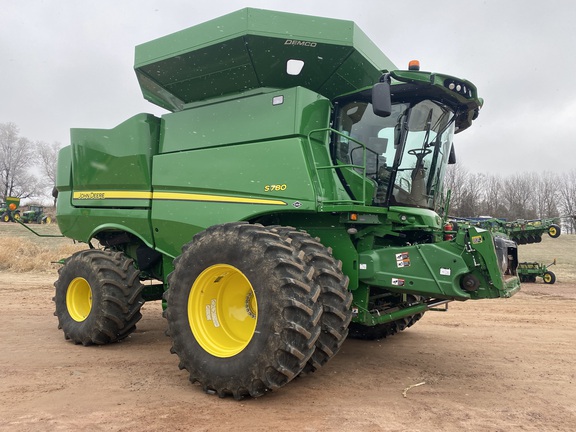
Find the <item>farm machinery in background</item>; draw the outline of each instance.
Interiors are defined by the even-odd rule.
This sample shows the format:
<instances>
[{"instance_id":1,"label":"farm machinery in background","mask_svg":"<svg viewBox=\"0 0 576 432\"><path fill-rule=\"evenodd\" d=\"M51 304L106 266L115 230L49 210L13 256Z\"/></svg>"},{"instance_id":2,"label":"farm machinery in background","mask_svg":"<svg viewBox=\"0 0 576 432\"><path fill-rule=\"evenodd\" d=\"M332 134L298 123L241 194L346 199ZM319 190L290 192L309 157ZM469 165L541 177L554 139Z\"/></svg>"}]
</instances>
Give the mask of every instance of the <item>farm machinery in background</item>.
<instances>
[{"instance_id":1,"label":"farm machinery in background","mask_svg":"<svg viewBox=\"0 0 576 432\"><path fill-rule=\"evenodd\" d=\"M20 198L14 197L6 197L6 202L0 202L0 220L3 222L13 222L21 218L20 209L19 211Z\"/></svg>"},{"instance_id":2,"label":"farm machinery in background","mask_svg":"<svg viewBox=\"0 0 576 432\"><path fill-rule=\"evenodd\" d=\"M50 224L52 221L52 217L45 213L45 209L43 206L35 205L30 205L29 210L22 212L20 218L21 222L27 223Z\"/></svg>"},{"instance_id":3,"label":"farm machinery in background","mask_svg":"<svg viewBox=\"0 0 576 432\"><path fill-rule=\"evenodd\" d=\"M536 282L536 278L538 277L542 278L545 284L554 284L556 280L556 275L552 272L548 268L556 264L556 258L552 263L547 265L536 262L519 262L517 271L520 278L521 282Z\"/></svg>"},{"instance_id":4,"label":"farm machinery in background","mask_svg":"<svg viewBox=\"0 0 576 432\"><path fill-rule=\"evenodd\" d=\"M506 236L520 245L539 243L542 241L542 236L546 233L553 238L558 238L561 234L561 228L559 224L559 218L549 218L530 220L526 220L520 219L513 221L489 217L480 217L478 218L450 218L456 223L467 223L488 230L497 235L500 233ZM556 280L555 274L548 268L556 264L556 258L552 263L547 265L536 262L518 262L517 273L521 282L535 282L537 277L542 278L544 283L549 284L554 284Z\"/></svg>"},{"instance_id":5,"label":"farm machinery in background","mask_svg":"<svg viewBox=\"0 0 576 432\"><path fill-rule=\"evenodd\" d=\"M515 242L520 245L542 242L542 235L546 233L553 238L558 238L561 234L561 228L559 224L559 218L550 218L530 220L519 219L512 221L490 217L480 217L476 218L449 218L458 224L462 222L488 230L494 233L502 233Z\"/></svg>"},{"instance_id":6,"label":"farm machinery in background","mask_svg":"<svg viewBox=\"0 0 576 432\"><path fill-rule=\"evenodd\" d=\"M48 224L52 223L52 218L49 214L45 213L45 207L38 205L30 205L27 210L21 211L19 207L20 202L20 198L11 197L7 197L5 202L0 203L0 220L3 222L37 223L38 224Z\"/></svg>"},{"instance_id":7,"label":"farm machinery in background","mask_svg":"<svg viewBox=\"0 0 576 432\"><path fill-rule=\"evenodd\" d=\"M472 125L483 103L472 82L444 74L421 71L416 61L402 71L352 22L248 8L137 46L134 68L145 99L170 111L160 117L140 113L112 129L71 129L71 143L59 152L56 187L58 227L63 235L91 246L65 259L55 283L55 314L66 339L80 345L105 344L124 339L135 330L144 301L162 301L173 353L179 357L179 366L209 394L258 397L324 365L337 353L346 338L381 339L416 324L427 311L443 309L447 302L510 297L519 290L516 242L466 222L449 230L435 209L443 195L443 179L448 164L456 162L452 138Z\"/></svg>"}]
</instances>

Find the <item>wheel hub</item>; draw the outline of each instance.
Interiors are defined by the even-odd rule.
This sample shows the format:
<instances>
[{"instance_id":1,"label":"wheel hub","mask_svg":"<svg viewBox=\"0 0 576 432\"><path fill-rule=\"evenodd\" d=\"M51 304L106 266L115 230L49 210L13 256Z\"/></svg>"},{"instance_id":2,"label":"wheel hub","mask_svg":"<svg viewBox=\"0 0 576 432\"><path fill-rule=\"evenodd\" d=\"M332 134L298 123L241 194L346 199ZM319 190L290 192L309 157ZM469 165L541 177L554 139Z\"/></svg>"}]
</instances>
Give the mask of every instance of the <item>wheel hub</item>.
<instances>
[{"instance_id":1,"label":"wheel hub","mask_svg":"<svg viewBox=\"0 0 576 432\"><path fill-rule=\"evenodd\" d=\"M77 277L71 281L68 287L66 295L66 303L67 309L72 319L78 322L84 321L90 313L92 306L92 291L90 285L87 280L81 277Z\"/></svg>"},{"instance_id":2,"label":"wheel hub","mask_svg":"<svg viewBox=\"0 0 576 432\"><path fill-rule=\"evenodd\" d=\"M237 268L226 264L218 264L207 268L198 276L193 285L188 300L188 317L191 330L196 339L203 349L214 356L224 358L231 357L241 352L251 340L256 328L258 307L255 294L252 285L245 275Z\"/></svg>"}]
</instances>

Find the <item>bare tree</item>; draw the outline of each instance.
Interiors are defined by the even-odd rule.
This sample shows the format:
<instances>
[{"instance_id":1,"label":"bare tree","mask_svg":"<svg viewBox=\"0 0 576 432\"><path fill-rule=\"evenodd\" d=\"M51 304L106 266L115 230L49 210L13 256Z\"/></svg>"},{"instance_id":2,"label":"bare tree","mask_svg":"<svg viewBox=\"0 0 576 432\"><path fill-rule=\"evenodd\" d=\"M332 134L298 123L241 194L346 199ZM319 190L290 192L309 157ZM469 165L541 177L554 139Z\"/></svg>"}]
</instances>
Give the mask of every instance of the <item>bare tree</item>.
<instances>
[{"instance_id":1,"label":"bare tree","mask_svg":"<svg viewBox=\"0 0 576 432\"><path fill-rule=\"evenodd\" d=\"M484 174L470 173L463 179L461 199L459 210L459 215L463 217L475 217L480 216L481 210L481 203L484 192L484 188L486 177Z\"/></svg>"},{"instance_id":2,"label":"bare tree","mask_svg":"<svg viewBox=\"0 0 576 432\"><path fill-rule=\"evenodd\" d=\"M535 186L535 201L537 214L539 218L544 218L559 217L559 212L557 206L559 200L558 181L558 177L552 173L548 172L544 172L539 175Z\"/></svg>"},{"instance_id":3,"label":"bare tree","mask_svg":"<svg viewBox=\"0 0 576 432\"><path fill-rule=\"evenodd\" d=\"M38 182L35 176L31 173L31 169L37 161L37 155L34 147L28 139L19 136L19 129L14 123L0 123L0 198L4 199L8 196L12 196L24 198L38 195Z\"/></svg>"},{"instance_id":4,"label":"bare tree","mask_svg":"<svg viewBox=\"0 0 576 432\"><path fill-rule=\"evenodd\" d=\"M508 217L511 219L536 219L536 208L534 196L534 188L537 178L534 174L516 174L504 180L503 199L508 208Z\"/></svg>"},{"instance_id":5,"label":"bare tree","mask_svg":"<svg viewBox=\"0 0 576 432\"><path fill-rule=\"evenodd\" d=\"M571 170L571 171L560 176L558 184L559 202L559 206L564 217L562 221L565 231L571 233L576 233L576 170Z\"/></svg>"},{"instance_id":6,"label":"bare tree","mask_svg":"<svg viewBox=\"0 0 576 432\"><path fill-rule=\"evenodd\" d=\"M56 184L57 163L59 151L62 146L59 142L54 142L50 144L41 141L36 143L36 146L38 150L40 171L44 177L44 185L45 194L51 196L53 195L53 191ZM54 206L56 202L54 198Z\"/></svg>"},{"instance_id":7,"label":"bare tree","mask_svg":"<svg viewBox=\"0 0 576 432\"><path fill-rule=\"evenodd\" d=\"M471 173L461 166L450 166L446 173L444 187L452 191L450 215L462 217L490 216L502 219L524 219L551 218L576 214L576 170L563 174L555 174L551 172L514 174L503 178L496 175ZM565 217L562 221L563 229L567 232L576 233L576 217Z\"/></svg>"},{"instance_id":8,"label":"bare tree","mask_svg":"<svg viewBox=\"0 0 576 432\"><path fill-rule=\"evenodd\" d=\"M464 192L464 185L469 174L465 167L457 164L449 166L446 172L444 182L445 188L443 189L451 191L450 206L449 213L453 216L460 216L460 209L462 205L462 201Z\"/></svg>"},{"instance_id":9,"label":"bare tree","mask_svg":"<svg viewBox=\"0 0 576 432\"><path fill-rule=\"evenodd\" d=\"M505 219L509 217L507 209L503 202L503 187L504 181L499 175L488 175L485 180L484 185L484 191L481 209L482 215Z\"/></svg>"}]
</instances>

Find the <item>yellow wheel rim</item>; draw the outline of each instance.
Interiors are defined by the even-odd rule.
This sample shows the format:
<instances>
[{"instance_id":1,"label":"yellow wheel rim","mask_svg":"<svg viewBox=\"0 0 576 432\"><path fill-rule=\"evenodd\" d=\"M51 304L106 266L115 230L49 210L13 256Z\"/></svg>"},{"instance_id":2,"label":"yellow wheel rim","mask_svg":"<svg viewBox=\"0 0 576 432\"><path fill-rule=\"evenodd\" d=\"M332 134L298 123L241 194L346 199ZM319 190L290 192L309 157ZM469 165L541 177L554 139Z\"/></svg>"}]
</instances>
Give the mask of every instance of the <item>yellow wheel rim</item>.
<instances>
[{"instance_id":1,"label":"yellow wheel rim","mask_svg":"<svg viewBox=\"0 0 576 432\"><path fill-rule=\"evenodd\" d=\"M552 280L551 275L547 274L545 274L543 278L546 283L548 283Z\"/></svg>"},{"instance_id":2,"label":"yellow wheel rim","mask_svg":"<svg viewBox=\"0 0 576 432\"><path fill-rule=\"evenodd\" d=\"M552 237L556 235L557 233L557 229L554 227L550 227L549 229L549 233Z\"/></svg>"},{"instance_id":3,"label":"yellow wheel rim","mask_svg":"<svg viewBox=\"0 0 576 432\"><path fill-rule=\"evenodd\" d=\"M3 215L3 221L5 222L9 222L10 218L9 220L9 216L5 215L4 217Z\"/></svg>"},{"instance_id":4,"label":"yellow wheel rim","mask_svg":"<svg viewBox=\"0 0 576 432\"><path fill-rule=\"evenodd\" d=\"M48 217L50 216L46 217L45 222L45 224L51 224L52 221L50 217Z\"/></svg>"},{"instance_id":5,"label":"yellow wheel rim","mask_svg":"<svg viewBox=\"0 0 576 432\"><path fill-rule=\"evenodd\" d=\"M78 322L82 322L87 318L91 311L92 305L92 291L89 283L83 278L79 277L72 280L68 287L66 298L67 309L72 319Z\"/></svg>"},{"instance_id":6,"label":"yellow wheel rim","mask_svg":"<svg viewBox=\"0 0 576 432\"><path fill-rule=\"evenodd\" d=\"M203 349L214 356L224 358L231 357L239 353L248 345L254 334L256 326L258 311L256 298L252 285L243 273L235 267L225 264L218 264L205 269L194 282L188 300L188 306L187 310L190 327L196 339Z\"/></svg>"},{"instance_id":7,"label":"yellow wheel rim","mask_svg":"<svg viewBox=\"0 0 576 432\"><path fill-rule=\"evenodd\" d=\"M18 213L14 215L14 219L19 220L20 220L21 216L20 218L20 213L19 215Z\"/></svg>"}]
</instances>

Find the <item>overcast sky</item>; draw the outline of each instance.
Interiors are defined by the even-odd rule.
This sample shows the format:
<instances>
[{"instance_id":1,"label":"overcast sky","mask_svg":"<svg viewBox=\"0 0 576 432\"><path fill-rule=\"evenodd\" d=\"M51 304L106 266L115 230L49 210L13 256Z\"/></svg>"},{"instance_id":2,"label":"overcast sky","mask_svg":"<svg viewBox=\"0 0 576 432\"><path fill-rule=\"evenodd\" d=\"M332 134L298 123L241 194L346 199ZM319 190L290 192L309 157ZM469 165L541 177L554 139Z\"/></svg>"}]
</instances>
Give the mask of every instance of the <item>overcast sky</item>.
<instances>
[{"instance_id":1,"label":"overcast sky","mask_svg":"<svg viewBox=\"0 0 576 432\"><path fill-rule=\"evenodd\" d=\"M0 0L0 123L14 122L19 128L21 136L37 141L68 143L70 127L111 128L140 111L160 115L166 112L144 100L133 71L134 46L245 7L252 7L353 20L400 69L406 68L410 59L419 59L423 70L442 72L472 81L485 101L483 109L471 128L455 137L458 160L472 172L505 174L521 172L566 172L575 168L576 120L576 2L569 0L479 0L453 1L405 0L399 1L377 0L251 1L121 0Z\"/></svg>"}]
</instances>

